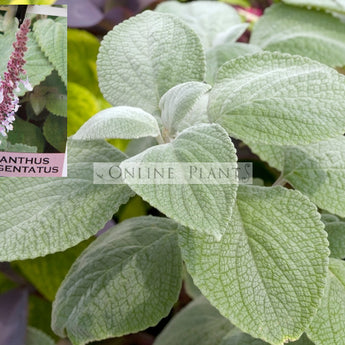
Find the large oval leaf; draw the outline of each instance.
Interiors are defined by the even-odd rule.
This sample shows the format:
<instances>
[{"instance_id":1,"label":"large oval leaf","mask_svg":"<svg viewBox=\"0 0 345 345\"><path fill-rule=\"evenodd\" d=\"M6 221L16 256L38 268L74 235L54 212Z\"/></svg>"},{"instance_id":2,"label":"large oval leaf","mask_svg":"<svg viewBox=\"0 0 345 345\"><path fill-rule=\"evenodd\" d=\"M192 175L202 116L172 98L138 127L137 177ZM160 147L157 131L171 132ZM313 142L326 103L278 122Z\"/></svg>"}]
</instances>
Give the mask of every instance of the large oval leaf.
<instances>
[{"instance_id":1,"label":"large oval leaf","mask_svg":"<svg viewBox=\"0 0 345 345\"><path fill-rule=\"evenodd\" d=\"M210 92L209 115L212 121L219 123L231 134L240 139L272 144L305 144L322 140L344 133L345 129L344 113L345 109L345 77L331 68L306 58L286 54L266 52L237 58L226 63L220 68L214 87Z\"/></svg>"},{"instance_id":2,"label":"large oval leaf","mask_svg":"<svg viewBox=\"0 0 345 345\"><path fill-rule=\"evenodd\" d=\"M327 11L333 11L343 13L345 14L345 0L283 0L285 3L298 6L304 6L309 8L312 7L319 9L323 9Z\"/></svg>"},{"instance_id":3,"label":"large oval leaf","mask_svg":"<svg viewBox=\"0 0 345 345\"><path fill-rule=\"evenodd\" d=\"M266 50L275 51L305 56L334 67L340 67L345 65L345 24L332 15L327 13L289 6L282 4L278 4L269 8L256 24L254 27L250 42L259 46Z\"/></svg>"},{"instance_id":4,"label":"large oval leaf","mask_svg":"<svg viewBox=\"0 0 345 345\"><path fill-rule=\"evenodd\" d=\"M187 25L177 18L167 14L146 11L118 25L104 37L99 52L97 64L100 88L105 98L113 105L123 105L141 108L151 114L155 115L159 113L158 103L162 95L172 87L178 84L189 81L202 81L205 73L205 58L199 38Z\"/></svg>"},{"instance_id":5,"label":"large oval leaf","mask_svg":"<svg viewBox=\"0 0 345 345\"><path fill-rule=\"evenodd\" d=\"M235 202L237 187L237 180L233 174L237 167L237 158L235 149L225 130L218 125L200 124L185 130L170 143L152 147L141 153L124 161L121 165L124 169L128 164L141 164L145 169L145 164L156 163L169 163L173 169L177 169L183 164L187 165L187 171L197 164L197 171L207 175L210 171L210 165L215 167L219 164L226 163L233 169L227 184L218 184L216 179L210 184L211 178L201 179L201 183L189 184L190 180L175 179L177 183L171 184L155 184L154 182L145 184L134 179L124 178L131 188L145 200L171 218L183 224L199 231L209 233L219 239L225 231L230 220L232 209Z\"/></svg>"},{"instance_id":6,"label":"large oval leaf","mask_svg":"<svg viewBox=\"0 0 345 345\"><path fill-rule=\"evenodd\" d=\"M180 242L183 258L194 281L201 291L219 311L238 327L255 337L260 338L272 344L278 345L289 339L294 340L299 338L309 323L317 308L322 295L326 280L328 257L329 252L326 234L315 206L300 193L280 187L272 188L240 185L236 204L228 230L223 236L221 242L216 242L213 237L193 231L180 231Z\"/></svg>"},{"instance_id":7,"label":"large oval leaf","mask_svg":"<svg viewBox=\"0 0 345 345\"><path fill-rule=\"evenodd\" d=\"M39 178L35 177L2 178L0 184L2 204L0 222L0 261L10 261L18 259L32 258L67 249L97 233L118 209L120 205L126 202L133 194L126 185L93 185L93 162L118 162L127 157L104 141L97 141L87 142L70 140L68 146L68 177Z\"/></svg>"},{"instance_id":8,"label":"large oval leaf","mask_svg":"<svg viewBox=\"0 0 345 345\"><path fill-rule=\"evenodd\" d=\"M137 332L155 324L168 314L178 297L182 280L182 261L177 236L178 224L166 218L148 217L139 217L130 219L111 229L102 235L87 248L73 265L57 293L53 306L52 323L53 330L62 337L68 335L74 345L83 344L92 341Z\"/></svg>"}]
</instances>

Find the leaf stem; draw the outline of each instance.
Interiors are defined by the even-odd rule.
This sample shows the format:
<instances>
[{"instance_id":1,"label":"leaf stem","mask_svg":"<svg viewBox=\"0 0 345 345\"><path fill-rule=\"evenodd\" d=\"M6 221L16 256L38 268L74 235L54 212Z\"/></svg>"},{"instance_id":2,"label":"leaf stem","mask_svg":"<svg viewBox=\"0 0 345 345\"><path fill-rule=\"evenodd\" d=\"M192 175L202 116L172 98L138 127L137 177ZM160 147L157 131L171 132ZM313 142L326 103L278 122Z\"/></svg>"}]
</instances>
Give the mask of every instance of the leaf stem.
<instances>
[{"instance_id":1,"label":"leaf stem","mask_svg":"<svg viewBox=\"0 0 345 345\"><path fill-rule=\"evenodd\" d=\"M277 180L271 185L274 186L283 186L285 185L287 181L284 178L283 174L281 174Z\"/></svg>"}]
</instances>

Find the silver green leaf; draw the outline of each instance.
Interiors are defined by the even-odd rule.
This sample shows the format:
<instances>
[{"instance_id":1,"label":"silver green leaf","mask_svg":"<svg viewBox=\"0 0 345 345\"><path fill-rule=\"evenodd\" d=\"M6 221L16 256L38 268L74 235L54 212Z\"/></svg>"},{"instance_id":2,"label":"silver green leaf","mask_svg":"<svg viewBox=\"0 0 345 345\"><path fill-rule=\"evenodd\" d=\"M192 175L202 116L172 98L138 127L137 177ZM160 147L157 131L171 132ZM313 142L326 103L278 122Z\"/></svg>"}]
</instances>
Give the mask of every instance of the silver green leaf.
<instances>
[{"instance_id":1,"label":"silver green leaf","mask_svg":"<svg viewBox=\"0 0 345 345\"><path fill-rule=\"evenodd\" d=\"M307 330L308 337L317 345L341 345L345 344L345 266L345 262L341 260L330 258L327 283L321 302L321 304L317 312Z\"/></svg>"},{"instance_id":2,"label":"silver green leaf","mask_svg":"<svg viewBox=\"0 0 345 345\"><path fill-rule=\"evenodd\" d=\"M180 18L196 32L200 38L203 45L206 50L217 44L234 41L238 38L238 30L244 29L241 27L237 26L241 24L241 19L235 9L230 6L220 2L212 1L204 1L185 3L181 3L177 1L166 1L157 6L156 11L174 14ZM236 26L235 30L231 26Z\"/></svg>"},{"instance_id":3,"label":"silver green leaf","mask_svg":"<svg viewBox=\"0 0 345 345\"><path fill-rule=\"evenodd\" d=\"M55 345L55 343L53 339L49 336L40 330L33 327L28 327L27 329L26 340L25 345Z\"/></svg>"},{"instance_id":4,"label":"silver green leaf","mask_svg":"<svg viewBox=\"0 0 345 345\"><path fill-rule=\"evenodd\" d=\"M91 341L120 336L130 333L134 333L155 325L168 314L178 297L182 280L182 261L177 236L179 225L168 219L149 216L129 219L110 229L94 241L81 255L72 266L68 274L59 289L53 304L52 327L57 334L63 337L67 335L72 341L74 345L81 345Z\"/></svg>"},{"instance_id":5,"label":"silver green leaf","mask_svg":"<svg viewBox=\"0 0 345 345\"><path fill-rule=\"evenodd\" d=\"M118 25L103 38L99 52L97 63L99 82L102 93L109 102L115 106L122 105L139 107L153 115L159 115L159 101L163 94L175 85L189 81L203 81L205 72L205 57L199 38L190 28L179 19L171 15L149 11L146 11Z\"/></svg>"},{"instance_id":6,"label":"silver green leaf","mask_svg":"<svg viewBox=\"0 0 345 345\"><path fill-rule=\"evenodd\" d=\"M340 67L345 65L345 24L330 14L327 13L289 6L282 4L277 4L266 10L265 13L255 25L251 36L250 43L255 44L267 50L306 56L313 59L334 67Z\"/></svg>"},{"instance_id":7,"label":"silver green leaf","mask_svg":"<svg viewBox=\"0 0 345 345\"><path fill-rule=\"evenodd\" d=\"M336 12L345 13L345 0L283 0L284 3L297 6L302 6L310 8L312 7L318 9L322 9L328 11L332 11Z\"/></svg>"},{"instance_id":8,"label":"silver green leaf","mask_svg":"<svg viewBox=\"0 0 345 345\"><path fill-rule=\"evenodd\" d=\"M213 237L192 230L180 232L180 245L182 249L182 256L192 277L204 296L226 317L235 325L247 333L275 345L279 345L288 340L295 340L299 338L309 323L317 308L325 287L329 252L327 238L324 227L316 208L309 200L299 192L279 187L263 187L239 185L236 205L227 231L218 243Z\"/></svg>"},{"instance_id":9,"label":"silver green leaf","mask_svg":"<svg viewBox=\"0 0 345 345\"><path fill-rule=\"evenodd\" d=\"M197 174L203 174L198 183L189 183L192 179L180 174L176 176L176 183L166 184L153 184L154 180L149 184L125 177L124 181L138 194L145 200L169 217L188 227L210 234L219 240L227 228L235 201L237 188L237 178L234 173L237 167L237 158L235 149L225 130L217 124L201 124L189 128L183 131L170 143L149 148L141 153L122 162L120 166L124 170L128 164L139 164L144 166L153 163L169 163L175 172L182 165L187 167L187 175L192 167L197 165ZM229 164L231 169L228 183L219 184L217 179L210 176L210 165L215 166L224 163Z\"/></svg>"},{"instance_id":10,"label":"silver green leaf","mask_svg":"<svg viewBox=\"0 0 345 345\"><path fill-rule=\"evenodd\" d=\"M174 345L178 344L189 345L211 345L219 345L222 339L234 326L225 318L219 313L217 309L210 305L208 301L202 296L200 296L189 304L173 318L155 340L154 345Z\"/></svg>"},{"instance_id":11,"label":"silver green leaf","mask_svg":"<svg viewBox=\"0 0 345 345\"><path fill-rule=\"evenodd\" d=\"M345 129L344 113L345 109L345 77L329 67L308 58L279 53L266 52L247 56L240 57L224 64L218 72L216 81L209 97L209 115L211 120L220 124L232 135L244 141L249 140L262 143L284 145L305 144L322 140L344 133Z\"/></svg>"},{"instance_id":12,"label":"silver green leaf","mask_svg":"<svg viewBox=\"0 0 345 345\"><path fill-rule=\"evenodd\" d=\"M73 139L82 140L88 140L112 138L131 139L151 136L156 137L160 135L160 131L156 119L150 114L139 108L122 106L104 109L85 122L73 137Z\"/></svg>"},{"instance_id":13,"label":"silver green leaf","mask_svg":"<svg viewBox=\"0 0 345 345\"><path fill-rule=\"evenodd\" d=\"M65 23L58 22L51 19L43 19L38 21L34 25L34 35L39 45L51 63L57 71L62 80L67 87L67 19L65 19Z\"/></svg>"},{"instance_id":14,"label":"silver green leaf","mask_svg":"<svg viewBox=\"0 0 345 345\"><path fill-rule=\"evenodd\" d=\"M211 88L211 86L207 84L199 82L188 82L186 83L180 84L174 87L164 94L160 101L159 106L161 110L161 119L163 125L167 131L169 136L173 136L178 132L197 124L202 123L208 123L207 107L208 101L208 92Z\"/></svg>"},{"instance_id":15,"label":"silver green leaf","mask_svg":"<svg viewBox=\"0 0 345 345\"><path fill-rule=\"evenodd\" d=\"M236 42L232 43L228 43L216 46L206 52L206 74L205 81L213 85L215 80L218 69L226 62L237 57L245 55L249 55L257 53L262 51L261 48L252 44Z\"/></svg>"},{"instance_id":16,"label":"silver green leaf","mask_svg":"<svg viewBox=\"0 0 345 345\"><path fill-rule=\"evenodd\" d=\"M303 146L282 146L266 145L255 143L249 143L250 148L272 166L282 171L281 179L289 182L292 186L308 196L311 200L321 208L344 218L345 214L345 136L340 136L326 141L321 141L317 143Z\"/></svg>"},{"instance_id":17,"label":"silver green leaf","mask_svg":"<svg viewBox=\"0 0 345 345\"><path fill-rule=\"evenodd\" d=\"M53 177L49 178L27 177L3 177L0 182L0 190L2 197L2 207L0 221L0 261L11 261L19 259L33 258L69 248L97 233L118 209L121 204L126 203L133 194L126 185L93 185L93 162L118 162L127 157L109 144L103 141L86 142L69 140L68 145L68 177Z\"/></svg>"}]
</instances>

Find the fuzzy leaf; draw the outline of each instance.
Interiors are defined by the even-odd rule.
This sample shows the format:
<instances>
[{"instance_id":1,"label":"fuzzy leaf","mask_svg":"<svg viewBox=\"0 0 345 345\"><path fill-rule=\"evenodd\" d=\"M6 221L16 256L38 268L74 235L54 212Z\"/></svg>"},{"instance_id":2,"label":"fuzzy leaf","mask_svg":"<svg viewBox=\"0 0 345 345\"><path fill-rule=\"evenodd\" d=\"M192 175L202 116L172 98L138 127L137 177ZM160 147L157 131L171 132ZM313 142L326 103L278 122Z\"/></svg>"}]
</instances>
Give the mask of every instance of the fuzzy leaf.
<instances>
[{"instance_id":1,"label":"fuzzy leaf","mask_svg":"<svg viewBox=\"0 0 345 345\"><path fill-rule=\"evenodd\" d=\"M224 63L232 59L245 55L249 55L261 52L261 48L252 44L236 42L234 43L230 43L219 45L207 51L206 56L206 63L207 67L206 72L206 76L205 81L211 84L214 84L218 70Z\"/></svg>"},{"instance_id":2,"label":"fuzzy leaf","mask_svg":"<svg viewBox=\"0 0 345 345\"><path fill-rule=\"evenodd\" d=\"M151 114L158 115L159 111L158 103L162 95L172 87L178 84L189 81L202 81L205 73L205 59L202 47L199 39L193 31L179 19L168 14L146 11L116 26L103 38L98 57L97 64L100 88L107 101L116 106L122 105L139 107Z\"/></svg>"},{"instance_id":3,"label":"fuzzy leaf","mask_svg":"<svg viewBox=\"0 0 345 345\"><path fill-rule=\"evenodd\" d=\"M67 87L67 20L65 24L58 22L51 19L38 20L34 25L34 34L37 40L39 45L51 63L55 68L61 78Z\"/></svg>"},{"instance_id":4,"label":"fuzzy leaf","mask_svg":"<svg viewBox=\"0 0 345 345\"><path fill-rule=\"evenodd\" d=\"M183 258L194 281L206 298L226 317L235 325L253 336L275 345L281 344L288 339L294 340L300 337L316 311L325 286L329 251L326 234L316 208L308 199L298 192L279 187L273 188L239 185L237 200L228 229L219 242L215 241L213 237L194 231L180 231L180 242Z\"/></svg>"},{"instance_id":5,"label":"fuzzy leaf","mask_svg":"<svg viewBox=\"0 0 345 345\"><path fill-rule=\"evenodd\" d=\"M279 146L256 144L250 144L251 149L274 167L282 171L282 179L288 182L296 189L307 195L311 200L321 208L344 218L345 212L344 206L345 202L345 136L340 136L332 139L304 146Z\"/></svg>"},{"instance_id":6,"label":"fuzzy leaf","mask_svg":"<svg viewBox=\"0 0 345 345\"><path fill-rule=\"evenodd\" d=\"M167 129L170 135L173 135L187 128L200 123L208 123L207 109L208 97L208 91L210 90L211 86L207 84L199 82L187 82L176 86L171 89L165 94L163 96L160 101L159 106L162 112L161 118L163 126Z\"/></svg>"},{"instance_id":7,"label":"fuzzy leaf","mask_svg":"<svg viewBox=\"0 0 345 345\"><path fill-rule=\"evenodd\" d=\"M118 209L120 205L126 202L133 194L126 185L93 185L93 162L111 162L123 160L126 156L104 141L83 142L70 140L68 146L68 177L36 178L28 178L22 177L14 178L2 178L0 184L0 190L2 197L2 206L0 222L0 261L10 261L18 259L34 258L66 249L73 246L95 234L112 216Z\"/></svg>"},{"instance_id":8,"label":"fuzzy leaf","mask_svg":"<svg viewBox=\"0 0 345 345\"><path fill-rule=\"evenodd\" d=\"M219 70L215 84L210 93L209 114L211 120L220 124L232 135L244 141L249 140L262 143L286 145L299 144L305 144L322 140L344 133L345 129L344 115L345 109L345 77L334 70L311 59L286 54L266 52L237 58L226 63Z\"/></svg>"},{"instance_id":9,"label":"fuzzy leaf","mask_svg":"<svg viewBox=\"0 0 345 345\"><path fill-rule=\"evenodd\" d=\"M132 139L150 136L155 137L159 136L160 132L157 121L153 116L139 108L123 106L114 107L103 110L92 117L85 123L81 127L74 136L73 139L84 140L88 140L112 138Z\"/></svg>"},{"instance_id":10,"label":"fuzzy leaf","mask_svg":"<svg viewBox=\"0 0 345 345\"><path fill-rule=\"evenodd\" d=\"M267 10L254 27L250 42L259 46L266 50L277 51L304 56L308 57L334 67L340 67L345 65L345 23L343 23L337 18L327 13L289 6L282 4L277 4Z\"/></svg>"},{"instance_id":11,"label":"fuzzy leaf","mask_svg":"<svg viewBox=\"0 0 345 345\"><path fill-rule=\"evenodd\" d=\"M190 184L186 183L176 184L139 184L134 180L129 180L125 178L125 182L138 194L145 200L171 218L186 226L212 235L219 239L225 231L230 219L236 196L237 182L235 178L227 184ZM234 147L226 132L219 125L201 124L189 128L183 131L173 142L163 145L154 146L137 155L126 160L121 166L127 163L172 163L178 165L182 163L230 163L235 170L237 166L237 159ZM209 170L205 167L204 172ZM197 171L201 171L200 166Z\"/></svg>"},{"instance_id":12,"label":"fuzzy leaf","mask_svg":"<svg viewBox=\"0 0 345 345\"><path fill-rule=\"evenodd\" d=\"M319 9L321 9L343 13L345 13L345 0L283 0L284 3L293 5L298 6L304 6L309 8L311 7Z\"/></svg>"},{"instance_id":13,"label":"fuzzy leaf","mask_svg":"<svg viewBox=\"0 0 345 345\"><path fill-rule=\"evenodd\" d=\"M169 219L154 217L139 217L125 221L103 234L90 245L75 262L60 288L53 305L52 329L61 336L68 335L75 345L84 344L90 341L119 336L130 333L135 333L148 327L156 325L161 318L167 315L178 297L181 286L182 276L182 261L177 238L177 232L179 225ZM102 303L101 308L99 303L100 299Z\"/></svg>"},{"instance_id":14,"label":"fuzzy leaf","mask_svg":"<svg viewBox=\"0 0 345 345\"><path fill-rule=\"evenodd\" d=\"M345 307L344 309L345 301L345 262L341 260L330 258L327 283L323 297L322 296L321 304L316 314L307 330L308 337L317 345L333 345L335 344L340 345L344 344L345 334Z\"/></svg>"},{"instance_id":15,"label":"fuzzy leaf","mask_svg":"<svg viewBox=\"0 0 345 345\"><path fill-rule=\"evenodd\" d=\"M203 45L206 50L219 43L220 39L219 35L229 30L229 27L236 26L241 24L241 20L235 9L230 6L220 2L210 1L183 3L176 1L168 1L162 3L157 6L156 10L160 12L170 13L179 17L197 33L200 38ZM234 36L230 35L229 40L230 41L234 40ZM224 38L221 42L224 43Z\"/></svg>"},{"instance_id":16,"label":"fuzzy leaf","mask_svg":"<svg viewBox=\"0 0 345 345\"><path fill-rule=\"evenodd\" d=\"M154 345L174 345L178 344L189 345L211 345L219 345L222 339L230 330L234 328L229 321L220 314L217 309L210 305L206 299L201 295L188 305L173 318L155 340Z\"/></svg>"}]
</instances>

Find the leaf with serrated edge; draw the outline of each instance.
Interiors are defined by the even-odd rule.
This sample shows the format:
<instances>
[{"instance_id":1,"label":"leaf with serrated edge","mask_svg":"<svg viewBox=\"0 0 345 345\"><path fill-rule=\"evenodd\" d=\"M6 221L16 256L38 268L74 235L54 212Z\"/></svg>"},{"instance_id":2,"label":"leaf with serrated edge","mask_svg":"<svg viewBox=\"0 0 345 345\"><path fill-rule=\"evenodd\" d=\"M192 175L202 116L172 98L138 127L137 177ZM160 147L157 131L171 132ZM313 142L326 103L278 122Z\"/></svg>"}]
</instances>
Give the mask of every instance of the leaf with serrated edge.
<instances>
[{"instance_id":1,"label":"leaf with serrated edge","mask_svg":"<svg viewBox=\"0 0 345 345\"><path fill-rule=\"evenodd\" d=\"M308 337L317 345L345 345L345 262L338 259L330 258L328 274L328 278L324 294L321 301L321 304L317 312L307 330Z\"/></svg>"},{"instance_id":2,"label":"leaf with serrated edge","mask_svg":"<svg viewBox=\"0 0 345 345\"><path fill-rule=\"evenodd\" d=\"M345 110L345 77L329 67L307 58L279 53L264 52L231 60L223 65L218 72L216 81L209 97L209 115L211 120L220 124L232 135L244 141L249 140L262 143L283 145L304 144L315 142L342 134L345 130L344 114Z\"/></svg>"},{"instance_id":3,"label":"leaf with serrated edge","mask_svg":"<svg viewBox=\"0 0 345 345\"><path fill-rule=\"evenodd\" d=\"M340 67L345 65L345 24L331 14L327 13L289 6L282 4L277 4L266 10L265 13L255 25L253 31L250 42L259 46L266 50L275 51L305 56L333 67Z\"/></svg>"},{"instance_id":4,"label":"leaf with serrated edge","mask_svg":"<svg viewBox=\"0 0 345 345\"><path fill-rule=\"evenodd\" d=\"M159 115L159 101L163 94L175 85L189 81L203 81L205 72L205 56L199 38L190 28L179 19L171 15L149 11L146 11L125 21L118 25L104 37L99 52L97 64L99 83L102 92L107 101L116 106L122 105L138 107L153 115Z\"/></svg>"},{"instance_id":5,"label":"leaf with serrated edge","mask_svg":"<svg viewBox=\"0 0 345 345\"><path fill-rule=\"evenodd\" d=\"M282 0L287 4L289 4L299 6L304 6L310 8L310 7L314 7L318 9L322 9L332 11L343 13L345 13L345 0Z\"/></svg>"},{"instance_id":6,"label":"leaf with serrated edge","mask_svg":"<svg viewBox=\"0 0 345 345\"><path fill-rule=\"evenodd\" d=\"M207 84L199 82L189 82L180 84L174 87L164 94L160 101L159 106L162 112L161 117L163 126L167 129L170 135L174 135L174 134L199 123L208 123L207 109L208 97L208 92L211 88L211 86Z\"/></svg>"},{"instance_id":7,"label":"leaf with serrated edge","mask_svg":"<svg viewBox=\"0 0 345 345\"><path fill-rule=\"evenodd\" d=\"M203 1L186 3L182 3L175 1L168 1L162 3L157 6L156 11L170 13L179 17L197 33L200 38L203 45L206 50L210 48L215 44L219 43L219 34L226 32L233 26L241 24L241 19L235 9L228 5L220 2L210 1Z\"/></svg>"},{"instance_id":8,"label":"leaf with serrated edge","mask_svg":"<svg viewBox=\"0 0 345 345\"><path fill-rule=\"evenodd\" d=\"M12 261L18 259L34 258L69 248L97 233L118 209L120 205L126 202L133 194L126 185L93 185L93 162L118 162L123 160L126 156L104 141L96 141L92 142L69 140L68 145L68 177L53 177L49 178L25 177L3 177L0 182L0 190L2 197L2 209L0 221L0 261Z\"/></svg>"},{"instance_id":9,"label":"leaf with serrated edge","mask_svg":"<svg viewBox=\"0 0 345 345\"><path fill-rule=\"evenodd\" d=\"M27 329L26 340L25 345L55 345L55 343L53 339L49 336L40 330L33 327L28 327Z\"/></svg>"},{"instance_id":10,"label":"leaf with serrated edge","mask_svg":"<svg viewBox=\"0 0 345 345\"><path fill-rule=\"evenodd\" d=\"M75 345L84 344L90 341L120 336L130 333L134 333L155 325L168 314L178 297L182 280L182 263L177 234L179 225L173 221L165 218L147 216L129 219L110 229L91 244L81 255L73 265L57 293L53 306L52 321L52 329L62 337L67 335Z\"/></svg>"},{"instance_id":11,"label":"leaf with serrated edge","mask_svg":"<svg viewBox=\"0 0 345 345\"><path fill-rule=\"evenodd\" d=\"M112 138L133 139L151 136L156 137L160 135L160 131L156 119L150 114L139 108L123 106L104 109L92 117L85 123L81 127L74 136L73 139L84 140L88 140Z\"/></svg>"},{"instance_id":12,"label":"leaf with serrated edge","mask_svg":"<svg viewBox=\"0 0 345 345\"><path fill-rule=\"evenodd\" d=\"M225 318L219 313L217 309L210 305L208 301L202 296L200 296L192 302L175 316L164 329L155 340L154 345L174 345L178 344L189 345L211 345L218 345L222 339L234 326Z\"/></svg>"},{"instance_id":13,"label":"leaf with serrated edge","mask_svg":"<svg viewBox=\"0 0 345 345\"><path fill-rule=\"evenodd\" d=\"M321 208L344 218L345 214L345 136L340 136L329 140L303 146L282 146L266 145L250 143L249 145L253 151L272 166L282 171L282 179L288 182L296 189L307 195L311 200Z\"/></svg>"},{"instance_id":14,"label":"leaf with serrated edge","mask_svg":"<svg viewBox=\"0 0 345 345\"><path fill-rule=\"evenodd\" d=\"M44 19L37 21L34 25L34 34L40 47L57 71L63 82L67 85L67 22L66 25L59 22L57 22L51 19Z\"/></svg>"},{"instance_id":15,"label":"leaf with serrated edge","mask_svg":"<svg viewBox=\"0 0 345 345\"><path fill-rule=\"evenodd\" d=\"M213 85L215 80L218 69L226 62L237 57L245 55L249 55L257 53L262 51L261 48L252 44L237 42L232 43L228 43L216 46L206 52L206 63L207 67L206 70L206 74L205 81Z\"/></svg>"},{"instance_id":16,"label":"leaf with serrated edge","mask_svg":"<svg viewBox=\"0 0 345 345\"><path fill-rule=\"evenodd\" d=\"M255 337L260 338L272 344L277 345L289 339L294 340L300 337L316 311L325 285L329 251L327 237L315 205L299 192L279 187L273 188L239 185L237 199L229 227L219 243L211 237L194 231L181 231L179 239L183 258L194 281L201 291L220 312L238 327Z\"/></svg>"},{"instance_id":17,"label":"leaf with serrated edge","mask_svg":"<svg viewBox=\"0 0 345 345\"><path fill-rule=\"evenodd\" d=\"M219 240L225 231L230 220L232 209L235 202L237 187L237 179L233 178L228 184L154 184L139 184L134 180L129 180L125 175L124 180L138 194L145 200L171 218L186 226L212 235ZM126 160L119 166L123 169L126 163L171 163L177 164L184 163L228 163L232 165L233 169L237 168L237 158L234 146L223 128L215 124L201 124L189 128L183 131L170 143L152 147L137 155ZM205 166L204 173L210 169ZM200 166L197 171L201 171Z\"/></svg>"}]
</instances>

